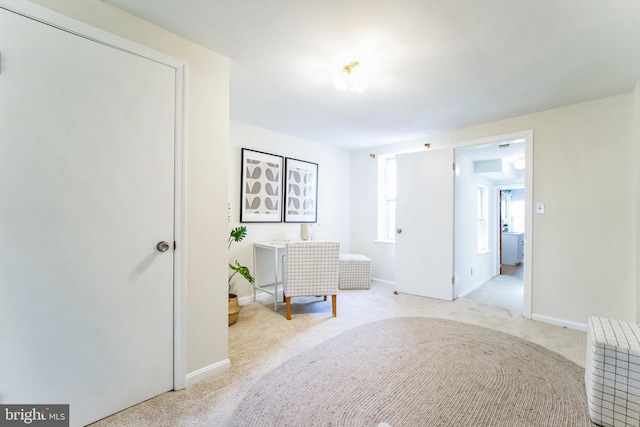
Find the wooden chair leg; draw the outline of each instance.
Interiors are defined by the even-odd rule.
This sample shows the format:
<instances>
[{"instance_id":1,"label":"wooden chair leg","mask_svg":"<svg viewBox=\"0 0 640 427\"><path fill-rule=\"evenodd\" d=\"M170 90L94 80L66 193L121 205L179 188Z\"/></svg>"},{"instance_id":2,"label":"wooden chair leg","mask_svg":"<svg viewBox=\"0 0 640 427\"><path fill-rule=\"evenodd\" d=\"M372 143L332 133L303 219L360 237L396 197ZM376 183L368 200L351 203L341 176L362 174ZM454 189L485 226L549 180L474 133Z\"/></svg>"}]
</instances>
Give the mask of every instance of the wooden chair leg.
<instances>
[{"instance_id":1,"label":"wooden chair leg","mask_svg":"<svg viewBox=\"0 0 640 427\"><path fill-rule=\"evenodd\" d=\"M290 301L291 297L285 297L286 307L286 312L288 321L289 320L291 320L291 310Z\"/></svg>"},{"instance_id":2,"label":"wooden chair leg","mask_svg":"<svg viewBox=\"0 0 640 427\"><path fill-rule=\"evenodd\" d=\"M324 295L324 301L327 301L327 297L328 296Z\"/></svg>"},{"instance_id":3,"label":"wooden chair leg","mask_svg":"<svg viewBox=\"0 0 640 427\"><path fill-rule=\"evenodd\" d=\"M333 317L337 317L337 295L332 295L332 305Z\"/></svg>"}]
</instances>

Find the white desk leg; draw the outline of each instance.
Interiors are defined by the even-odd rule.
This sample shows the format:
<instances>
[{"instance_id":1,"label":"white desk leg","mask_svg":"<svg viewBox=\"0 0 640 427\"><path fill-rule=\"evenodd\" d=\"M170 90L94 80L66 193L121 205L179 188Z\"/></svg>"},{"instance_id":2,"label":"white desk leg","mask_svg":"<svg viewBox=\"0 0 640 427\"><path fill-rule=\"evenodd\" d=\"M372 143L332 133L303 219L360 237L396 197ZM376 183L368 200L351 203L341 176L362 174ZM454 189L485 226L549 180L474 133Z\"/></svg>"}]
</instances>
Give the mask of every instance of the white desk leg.
<instances>
[{"instance_id":1,"label":"white desk leg","mask_svg":"<svg viewBox=\"0 0 640 427\"><path fill-rule=\"evenodd\" d=\"M278 262L278 249L274 247L274 311L277 311L277 307L278 299L277 301L278 293L278 272L277 268Z\"/></svg>"},{"instance_id":2,"label":"white desk leg","mask_svg":"<svg viewBox=\"0 0 640 427\"><path fill-rule=\"evenodd\" d=\"M254 303L256 300L256 293L257 275L257 260L256 262L257 256L257 251L258 249L254 244L253 249L253 264L254 278L253 289Z\"/></svg>"}]
</instances>

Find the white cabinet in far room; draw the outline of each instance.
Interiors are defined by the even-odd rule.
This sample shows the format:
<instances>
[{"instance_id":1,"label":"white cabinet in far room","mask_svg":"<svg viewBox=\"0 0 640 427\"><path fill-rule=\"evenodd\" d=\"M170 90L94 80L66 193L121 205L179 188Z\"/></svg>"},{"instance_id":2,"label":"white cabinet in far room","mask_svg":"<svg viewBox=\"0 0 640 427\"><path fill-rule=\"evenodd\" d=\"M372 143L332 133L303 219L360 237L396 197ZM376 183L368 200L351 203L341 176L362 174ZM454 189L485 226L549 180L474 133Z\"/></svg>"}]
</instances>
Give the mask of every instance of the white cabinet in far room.
<instances>
[{"instance_id":1,"label":"white cabinet in far room","mask_svg":"<svg viewBox=\"0 0 640 427\"><path fill-rule=\"evenodd\" d=\"M507 232L502 234L502 264L509 265L515 265L519 264L523 261L524 249L524 233L511 233Z\"/></svg>"}]
</instances>

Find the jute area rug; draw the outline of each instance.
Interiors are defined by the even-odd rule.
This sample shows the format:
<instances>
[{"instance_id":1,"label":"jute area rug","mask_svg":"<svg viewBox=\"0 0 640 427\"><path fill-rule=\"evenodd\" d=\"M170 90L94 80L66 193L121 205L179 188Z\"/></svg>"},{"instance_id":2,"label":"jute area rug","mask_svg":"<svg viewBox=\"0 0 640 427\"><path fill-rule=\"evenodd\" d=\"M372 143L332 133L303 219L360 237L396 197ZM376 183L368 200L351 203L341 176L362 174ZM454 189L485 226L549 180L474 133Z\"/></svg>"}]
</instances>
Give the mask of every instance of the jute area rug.
<instances>
[{"instance_id":1,"label":"jute area rug","mask_svg":"<svg viewBox=\"0 0 640 427\"><path fill-rule=\"evenodd\" d=\"M371 426L388 425L393 427L416 426L592 426L588 414L582 368L561 356L540 346L510 335L486 328L448 320L422 317L407 317L381 320L352 329L292 358L259 380L238 405L228 424L232 426Z\"/></svg>"}]
</instances>

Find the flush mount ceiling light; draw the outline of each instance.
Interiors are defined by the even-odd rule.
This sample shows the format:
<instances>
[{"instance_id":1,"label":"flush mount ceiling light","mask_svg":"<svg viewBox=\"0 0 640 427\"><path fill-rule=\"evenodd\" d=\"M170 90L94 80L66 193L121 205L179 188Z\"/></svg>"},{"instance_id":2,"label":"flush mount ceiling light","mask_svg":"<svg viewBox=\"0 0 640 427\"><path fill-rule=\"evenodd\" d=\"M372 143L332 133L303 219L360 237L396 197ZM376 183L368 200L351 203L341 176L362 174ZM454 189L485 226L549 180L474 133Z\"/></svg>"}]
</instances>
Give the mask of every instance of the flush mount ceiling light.
<instances>
[{"instance_id":1,"label":"flush mount ceiling light","mask_svg":"<svg viewBox=\"0 0 640 427\"><path fill-rule=\"evenodd\" d=\"M514 162L514 168L518 170L521 170L525 168L525 162L524 158L516 158Z\"/></svg>"},{"instance_id":2,"label":"flush mount ceiling light","mask_svg":"<svg viewBox=\"0 0 640 427\"><path fill-rule=\"evenodd\" d=\"M339 72L334 75L333 81L337 89L344 90L348 90L352 92L361 93L368 87L367 77L364 71L362 70L360 62L354 61L345 65Z\"/></svg>"}]
</instances>

